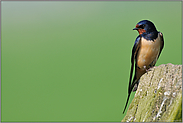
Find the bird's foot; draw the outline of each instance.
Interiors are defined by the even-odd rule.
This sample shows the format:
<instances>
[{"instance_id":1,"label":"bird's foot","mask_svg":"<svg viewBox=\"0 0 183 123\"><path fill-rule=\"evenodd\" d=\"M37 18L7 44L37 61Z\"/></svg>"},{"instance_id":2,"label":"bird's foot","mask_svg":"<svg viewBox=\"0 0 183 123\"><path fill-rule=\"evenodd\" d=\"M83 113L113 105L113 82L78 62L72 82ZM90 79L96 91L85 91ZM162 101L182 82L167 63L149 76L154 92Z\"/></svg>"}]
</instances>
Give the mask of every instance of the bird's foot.
<instances>
[{"instance_id":1,"label":"bird's foot","mask_svg":"<svg viewBox=\"0 0 183 123\"><path fill-rule=\"evenodd\" d=\"M134 92L137 90L138 86L136 83L133 89L133 93Z\"/></svg>"},{"instance_id":2,"label":"bird's foot","mask_svg":"<svg viewBox=\"0 0 183 123\"><path fill-rule=\"evenodd\" d=\"M151 70L154 66L149 68L148 70L146 66L144 66L144 70L145 68L147 75L149 71L153 71Z\"/></svg>"}]
</instances>

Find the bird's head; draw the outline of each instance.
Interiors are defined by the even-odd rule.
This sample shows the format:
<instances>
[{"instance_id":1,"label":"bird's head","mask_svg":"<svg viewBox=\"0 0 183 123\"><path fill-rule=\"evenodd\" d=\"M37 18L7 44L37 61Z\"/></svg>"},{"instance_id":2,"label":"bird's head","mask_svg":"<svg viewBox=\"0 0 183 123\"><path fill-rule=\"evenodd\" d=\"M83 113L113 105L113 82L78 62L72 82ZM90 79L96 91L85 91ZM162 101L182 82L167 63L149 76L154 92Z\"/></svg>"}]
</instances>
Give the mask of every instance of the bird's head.
<instances>
[{"instance_id":1,"label":"bird's head","mask_svg":"<svg viewBox=\"0 0 183 123\"><path fill-rule=\"evenodd\" d=\"M143 20L138 23L137 24L135 28L132 30L136 30L139 32L139 36L140 35L144 33L149 33L155 31L157 31L155 26L151 21L145 20Z\"/></svg>"}]
</instances>

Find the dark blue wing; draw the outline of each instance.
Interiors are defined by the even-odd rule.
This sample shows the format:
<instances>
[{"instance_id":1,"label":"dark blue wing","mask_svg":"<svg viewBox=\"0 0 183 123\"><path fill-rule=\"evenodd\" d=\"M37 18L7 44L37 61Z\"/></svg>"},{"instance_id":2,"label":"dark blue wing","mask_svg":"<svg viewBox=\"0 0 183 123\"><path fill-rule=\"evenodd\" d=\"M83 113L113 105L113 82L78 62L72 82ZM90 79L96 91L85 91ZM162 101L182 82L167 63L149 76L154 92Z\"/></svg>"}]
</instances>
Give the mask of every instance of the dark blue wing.
<instances>
[{"instance_id":1,"label":"dark blue wing","mask_svg":"<svg viewBox=\"0 0 183 123\"><path fill-rule=\"evenodd\" d=\"M139 48L140 36L138 36L135 41L132 51L131 60L131 68L130 75L129 84L128 88L128 93L131 93L129 92L131 89L130 88L131 86L131 82L133 73L134 61L136 57L137 52Z\"/></svg>"},{"instance_id":2,"label":"dark blue wing","mask_svg":"<svg viewBox=\"0 0 183 123\"><path fill-rule=\"evenodd\" d=\"M131 67L130 76L128 90L128 96L126 102L125 107L123 111L123 114L125 112L129 99L130 95L132 91L132 88L134 87L131 87L135 85L131 85L131 83L133 72L134 60L136 59L136 55L140 46L139 47L140 42L139 44L141 38L139 37L141 36L138 36L135 41L135 43L132 50L131 63Z\"/></svg>"}]
</instances>

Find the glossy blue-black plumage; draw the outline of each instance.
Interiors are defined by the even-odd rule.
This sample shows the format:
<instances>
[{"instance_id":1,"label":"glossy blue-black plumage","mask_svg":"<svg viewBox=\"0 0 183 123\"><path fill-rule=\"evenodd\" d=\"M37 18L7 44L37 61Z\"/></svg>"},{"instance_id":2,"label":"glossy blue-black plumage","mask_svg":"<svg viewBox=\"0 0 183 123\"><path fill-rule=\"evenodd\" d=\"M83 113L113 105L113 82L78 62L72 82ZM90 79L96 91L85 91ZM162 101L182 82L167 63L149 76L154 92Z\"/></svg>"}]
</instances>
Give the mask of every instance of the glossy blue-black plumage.
<instances>
[{"instance_id":1,"label":"glossy blue-black plumage","mask_svg":"<svg viewBox=\"0 0 183 123\"><path fill-rule=\"evenodd\" d=\"M135 59L137 59L133 57L135 57L137 52L138 46L140 39L140 34L136 39L132 50L131 63L131 68L130 77L128 89L128 93L131 93L131 89L132 91L131 86L131 81L133 72L134 60ZM134 77L134 79L135 79L135 78Z\"/></svg>"},{"instance_id":2,"label":"glossy blue-black plumage","mask_svg":"<svg viewBox=\"0 0 183 123\"><path fill-rule=\"evenodd\" d=\"M134 61L134 54L136 50L140 39L140 35L136 38L132 51L132 55L131 62Z\"/></svg>"},{"instance_id":3,"label":"glossy blue-black plumage","mask_svg":"<svg viewBox=\"0 0 183 123\"><path fill-rule=\"evenodd\" d=\"M142 34L141 36L145 38L145 40L146 38L148 42L149 41L153 40L154 42L155 38L156 40L158 36L158 32L156 31L152 31L154 32L146 33Z\"/></svg>"},{"instance_id":4,"label":"glossy blue-black plumage","mask_svg":"<svg viewBox=\"0 0 183 123\"><path fill-rule=\"evenodd\" d=\"M145 29L147 33L155 31L157 31L155 26L151 21L147 20L143 20L141 21L136 24L140 26L139 27L135 27L138 28L143 27L144 24L144 29ZM135 28L134 28L134 29L135 29Z\"/></svg>"},{"instance_id":5,"label":"glossy blue-black plumage","mask_svg":"<svg viewBox=\"0 0 183 123\"><path fill-rule=\"evenodd\" d=\"M157 31L155 26L152 22L147 20L142 20L144 21L140 21L140 22L136 24L139 25L140 28L143 24L145 27L143 28L146 32L145 31L142 35L141 33L141 36L148 40L155 40L158 36L158 31ZM137 27L136 29L138 29Z\"/></svg>"}]
</instances>

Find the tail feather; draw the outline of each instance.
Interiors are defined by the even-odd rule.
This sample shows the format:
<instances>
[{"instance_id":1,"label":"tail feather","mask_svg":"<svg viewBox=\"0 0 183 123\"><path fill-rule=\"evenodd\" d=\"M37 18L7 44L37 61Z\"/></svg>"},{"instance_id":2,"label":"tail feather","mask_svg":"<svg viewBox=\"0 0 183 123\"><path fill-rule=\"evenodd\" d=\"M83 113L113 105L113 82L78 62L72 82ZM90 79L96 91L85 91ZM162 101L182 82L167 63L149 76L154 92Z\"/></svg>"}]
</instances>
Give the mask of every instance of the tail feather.
<instances>
[{"instance_id":1,"label":"tail feather","mask_svg":"<svg viewBox=\"0 0 183 123\"><path fill-rule=\"evenodd\" d=\"M128 95L125 107L123 111L123 115L125 111L129 100L129 98L131 94L131 91Z\"/></svg>"},{"instance_id":2,"label":"tail feather","mask_svg":"<svg viewBox=\"0 0 183 123\"><path fill-rule=\"evenodd\" d=\"M130 87L128 89L128 96L126 102L125 107L123 111L123 115L125 111L129 100L129 98L131 94L133 88L136 83L136 76L134 76L133 81L131 85L129 85Z\"/></svg>"},{"instance_id":3,"label":"tail feather","mask_svg":"<svg viewBox=\"0 0 183 123\"><path fill-rule=\"evenodd\" d=\"M133 88L133 92L135 92L137 90L139 83L139 79L135 84Z\"/></svg>"}]
</instances>

